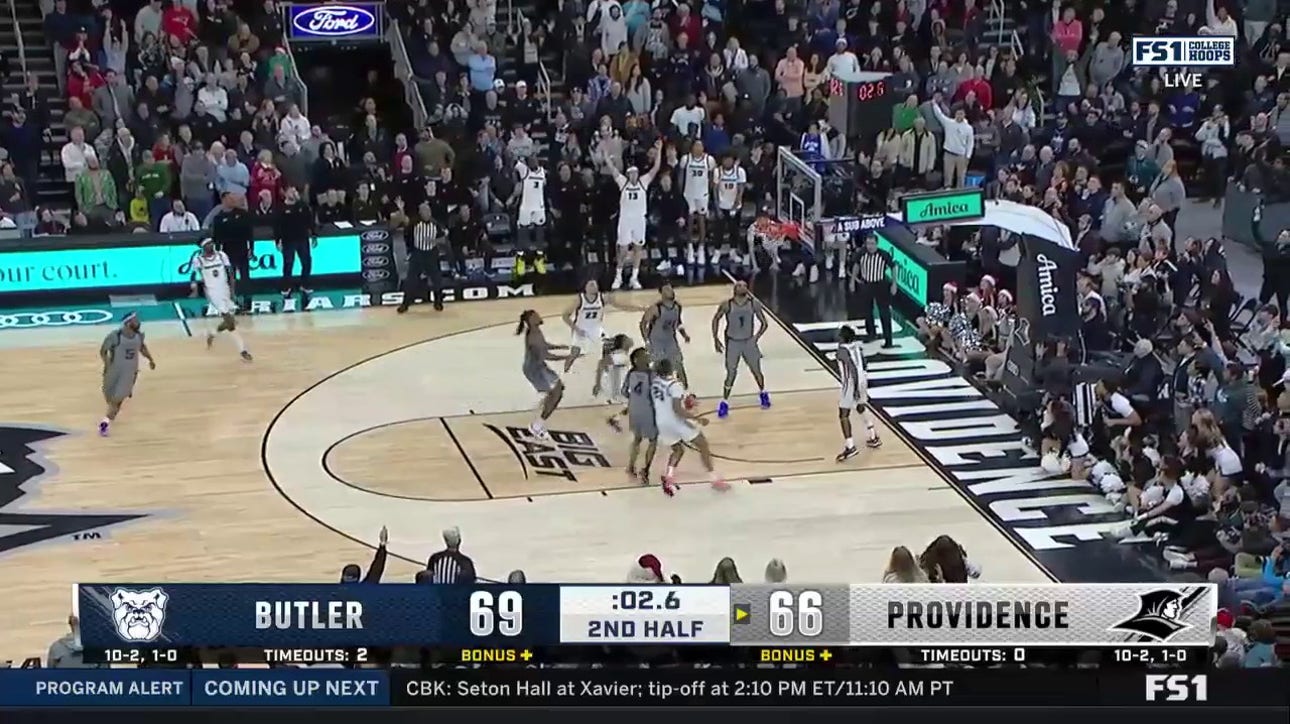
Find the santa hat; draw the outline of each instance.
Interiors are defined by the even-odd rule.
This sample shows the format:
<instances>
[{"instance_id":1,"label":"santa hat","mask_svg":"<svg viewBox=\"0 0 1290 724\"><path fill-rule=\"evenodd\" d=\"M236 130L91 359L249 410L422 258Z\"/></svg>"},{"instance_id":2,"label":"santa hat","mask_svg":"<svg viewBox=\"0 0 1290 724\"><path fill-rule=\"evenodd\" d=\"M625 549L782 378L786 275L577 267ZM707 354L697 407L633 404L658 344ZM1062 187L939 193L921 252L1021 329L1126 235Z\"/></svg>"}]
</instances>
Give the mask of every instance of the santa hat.
<instances>
[{"instance_id":1,"label":"santa hat","mask_svg":"<svg viewBox=\"0 0 1290 724\"><path fill-rule=\"evenodd\" d=\"M992 275L987 274L981 277L980 283L983 287L987 282L992 287L998 286L996 280Z\"/></svg>"},{"instance_id":2,"label":"santa hat","mask_svg":"<svg viewBox=\"0 0 1290 724\"><path fill-rule=\"evenodd\" d=\"M954 282L950 281L943 284L942 291L950 291L956 293L958 292L958 285Z\"/></svg>"},{"instance_id":3,"label":"santa hat","mask_svg":"<svg viewBox=\"0 0 1290 724\"><path fill-rule=\"evenodd\" d=\"M1014 301L1013 295L1009 290L1004 289L999 291L998 296L998 301L1010 303Z\"/></svg>"},{"instance_id":4,"label":"santa hat","mask_svg":"<svg viewBox=\"0 0 1290 724\"><path fill-rule=\"evenodd\" d=\"M645 554L638 559L628 574L628 583L660 583L664 581L661 563L657 557L652 554Z\"/></svg>"},{"instance_id":5,"label":"santa hat","mask_svg":"<svg viewBox=\"0 0 1290 724\"><path fill-rule=\"evenodd\" d=\"M1235 617L1229 609L1223 608L1217 611L1216 620L1216 624L1219 629L1228 629L1232 628L1235 622Z\"/></svg>"}]
</instances>

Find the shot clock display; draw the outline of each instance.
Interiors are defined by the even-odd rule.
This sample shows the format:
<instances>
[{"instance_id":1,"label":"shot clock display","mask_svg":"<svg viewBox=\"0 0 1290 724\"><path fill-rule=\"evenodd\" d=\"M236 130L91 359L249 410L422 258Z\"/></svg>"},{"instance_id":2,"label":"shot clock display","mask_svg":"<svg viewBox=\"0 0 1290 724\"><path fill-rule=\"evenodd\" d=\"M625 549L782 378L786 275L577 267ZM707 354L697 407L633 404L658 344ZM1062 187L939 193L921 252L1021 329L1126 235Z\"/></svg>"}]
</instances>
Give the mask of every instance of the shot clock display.
<instances>
[{"instance_id":1,"label":"shot clock display","mask_svg":"<svg viewBox=\"0 0 1290 724\"><path fill-rule=\"evenodd\" d=\"M829 86L829 119L834 127L845 130L848 137L860 136L868 138L891 126L896 99L886 74L862 73L856 81L831 80Z\"/></svg>"}]
</instances>

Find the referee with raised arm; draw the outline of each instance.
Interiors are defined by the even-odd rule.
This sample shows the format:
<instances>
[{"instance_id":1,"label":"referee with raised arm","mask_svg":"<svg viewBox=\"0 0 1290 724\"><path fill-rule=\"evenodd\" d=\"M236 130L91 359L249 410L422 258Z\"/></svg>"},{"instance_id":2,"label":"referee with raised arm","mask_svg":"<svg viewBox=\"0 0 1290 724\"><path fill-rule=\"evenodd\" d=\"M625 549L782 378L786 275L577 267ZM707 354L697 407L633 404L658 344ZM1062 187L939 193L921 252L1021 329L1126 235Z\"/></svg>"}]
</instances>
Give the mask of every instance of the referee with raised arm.
<instances>
[{"instance_id":1,"label":"referee with raised arm","mask_svg":"<svg viewBox=\"0 0 1290 724\"><path fill-rule=\"evenodd\" d=\"M419 205L416 218L405 218L405 241L409 256L403 288L404 294L402 303L396 308L399 314L405 313L415 298L422 297L433 301L434 309L443 311L443 284L441 264L447 258L447 234L433 218L431 206L427 201ZM428 278L429 290L422 277ZM403 216L399 211L395 216Z\"/></svg>"},{"instance_id":2,"label":"referee with raised arm","mask_svg":"<svg viewBox=\"0 0 1290 724\"><path fill-rule=\"evenodd\" d=\"M865 237L862 253L855 260L852 282L858 286L862 317L865 321L866 333L865 341L872 341L875 337L873 318L874 306L878 309L884 341L883 349L891 349L895 347L892 334L891 305L892 297L896 291L895 267L891 256L885 251L879 249L876 236L870 234Z\"/></svg>"}]
</instances>

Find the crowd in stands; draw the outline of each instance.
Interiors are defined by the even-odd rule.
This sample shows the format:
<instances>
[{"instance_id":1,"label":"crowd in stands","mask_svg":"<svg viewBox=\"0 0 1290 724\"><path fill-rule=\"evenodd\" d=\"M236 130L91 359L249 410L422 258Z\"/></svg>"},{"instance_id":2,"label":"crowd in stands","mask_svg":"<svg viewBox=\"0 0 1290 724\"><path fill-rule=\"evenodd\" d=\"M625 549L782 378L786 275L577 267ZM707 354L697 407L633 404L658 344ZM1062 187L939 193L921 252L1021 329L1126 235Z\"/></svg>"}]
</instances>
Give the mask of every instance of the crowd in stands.
<instances>
[{"instance_id":1,"label":"crowd in stands","mask_svg":"<svg viewBox=\"0 0 1290 724\"><path fill-rule=\"evenodd\" d=\"M618 197L615 169L662 167L650 192L651 244L681 241L687 264L703 267L741 259L737 223L715 223L706 248L696 243L682 191L681 160L694 143L744 169L738 218L774 195L776 147L799 148L809 139L823 157L854 161L854 208L888 209L903 192L981 182L988 197L1036 206L1068 226L1080 252L1081 339L1036 340L1035 386L1045 394L1033 411L1035 447L1050 473L1084 475L1130 516L1126 540L1156 540L1168 568L1221 586L1222 666L1274 666L1273 628L1290 625L1290 373L1290 335L1282 331L1290 287L1290 230L1257 228L1267 276L1258 299L1244 300L1233 281L1221 238L1192 239L1179 214L1194 196L1220 203L1229 186L1290 197L1284 147L1290 137L1290 46L1277 2L1008 2L1006 13L1026 29L1022 51L989 31L990 5L968 0L777 0L773 2L558 0L515 22L499 17L493 0L388 2L386 11L400 22L430 120L416 139L389 137L365 116L341 161L334 141L303 116L278 44L281 32L270 0L262 12L241 19L219 0L196 7L153 1L130 24L106 11L75 16L58 0L47 30L64 47L71 141L61 151L68 182L77 188L76 226L163 225L172 213L202 215L222 192L274 197L285 183L309 189L310 198L380 215L429 203L468 252L486 220L505 214L516 196L516 165L535 154L550 168L548 256L559 264L577 265L590 247L612 248ZM1013 320L1017 240L1001 229L919 228L921 242L968 264L969 275L926 310L920 325L931 348L999 387ZM1238 36L1238 66L1211 72L1200 88L1165 89L1160 72L1132 67L1126 58L1128 39L1139 34ZM861 71L888 72L899 102L890 127L873 138L849 138L827 124L828 81ZM1108 371L1096 386L1100 412L1090 424L1075 419L1076 369L1093 360ZM948 580L945 566L924 565L904 548L894 551L887 580ZM445 569L428 566L423 583L466 575L463 561L446 555ZM631 581L664 580L662 565L647 555L633 569ZM0 170L0 184L22 186L28 166L16 159ZM563 77L565 93L540 94L546 72ZM733 561L726 559L713 580L738 580ZM26 120L39 127L39 108L31 107ZM542 70L548 52L561 67Z\"/></svg>"}]
</instances>

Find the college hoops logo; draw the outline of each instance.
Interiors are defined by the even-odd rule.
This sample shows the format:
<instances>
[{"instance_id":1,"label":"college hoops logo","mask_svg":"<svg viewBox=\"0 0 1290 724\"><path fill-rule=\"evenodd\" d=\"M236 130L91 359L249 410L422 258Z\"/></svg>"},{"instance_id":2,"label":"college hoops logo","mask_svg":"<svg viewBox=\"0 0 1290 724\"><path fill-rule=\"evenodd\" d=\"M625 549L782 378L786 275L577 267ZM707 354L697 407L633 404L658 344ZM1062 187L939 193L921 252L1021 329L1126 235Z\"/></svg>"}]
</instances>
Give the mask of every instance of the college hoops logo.
<instances>
[{"instance_id":1,"label":"college hoops logo","mask_svg":"<svg viewBox=\"0 0 1290 724\"><path fill-rule=\"evenodd\" d=\"M165 617L169 597L162 588L154 588L148 590L138 591L123 589L115 589L109 597L113 608L113 620L118 636L125 642L152 642L160 636Z\"/></svg>"},{"instance_id":2,"label":"college hoops logo","mask_svg":"<svg viewBox=\"0 0 1290 724\"><path fill-rule=\"evenodd\" d=\"M1134 615L1113 626L1112 630L1141 636L1150 641L1163 643L1185 629L1190 628L1190 624L1182 622L1183 613L1186 606L1186 596L1177 590L1156 590L1138 594L1139 601L1138 610Z\"/></svg>"},{"instance_id":3,"label":"college hoops logo","mask_svg":"<svg viewBox=\"0 0 1290 724\"><path fill-rule=\"evenodd\" d=\"M0 555L30 545L71 536L88 535L93 531L146 517L144 514L101 514L67 513L23 510L23 497L33 492L34 484L56 470L40 453L39 448L43 443L64 436L64 432L34 427L0 425Z\"/></svg>"}]
</instances>

